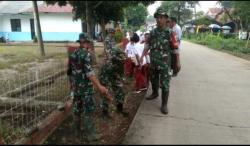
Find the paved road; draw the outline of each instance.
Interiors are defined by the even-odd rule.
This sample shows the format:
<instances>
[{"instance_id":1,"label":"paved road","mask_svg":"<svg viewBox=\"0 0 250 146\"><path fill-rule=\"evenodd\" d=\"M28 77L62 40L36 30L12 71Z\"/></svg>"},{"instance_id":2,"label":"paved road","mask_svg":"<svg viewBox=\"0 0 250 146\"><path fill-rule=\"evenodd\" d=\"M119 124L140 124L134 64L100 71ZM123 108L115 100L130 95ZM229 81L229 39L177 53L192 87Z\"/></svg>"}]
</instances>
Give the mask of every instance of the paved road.
<instances>
[{"instance_id":1,"label":"paved road","mask_svg":"<svg viewBox=\"0 0 250 146\"><path fill-rule=\"evenodd\" d=\"M170 96L169 103L169 115L165 116L160 113L160 109L161 98L150 101L144 100L141 105L123 143L124 144L245 144L250 143L250 62L231 55L213 50L203 46L184 41L182 44L181 57L182 69L178 77L171 80ZM147 94L151 94L150 90Z\"/></svg>"}]
</instances>

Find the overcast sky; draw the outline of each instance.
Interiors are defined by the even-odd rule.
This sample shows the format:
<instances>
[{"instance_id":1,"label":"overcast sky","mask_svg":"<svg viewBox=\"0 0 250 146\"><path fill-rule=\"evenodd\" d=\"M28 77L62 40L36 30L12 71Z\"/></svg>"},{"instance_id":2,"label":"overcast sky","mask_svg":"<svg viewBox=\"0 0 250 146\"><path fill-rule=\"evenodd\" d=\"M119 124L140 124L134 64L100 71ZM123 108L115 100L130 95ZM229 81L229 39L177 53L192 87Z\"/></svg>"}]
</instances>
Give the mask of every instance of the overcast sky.
<instances>
[{"instance_id":1,"label":"overcast sky","mask_svg":"<svg viewBox=\"0 0 250 146\"><path fill-rule=\"evenodd\" d=\"M199 1L200 4L201 5L196 7L197 12L200 11L204 11L205 14L207 12L209 8L219 7L219 5L215 3L217 3L217 1ZM156 10L161 4L162 1L157 1L153 4L148 6L148 11L150 15L153 15Z\"/></svg>"}]
</instances>

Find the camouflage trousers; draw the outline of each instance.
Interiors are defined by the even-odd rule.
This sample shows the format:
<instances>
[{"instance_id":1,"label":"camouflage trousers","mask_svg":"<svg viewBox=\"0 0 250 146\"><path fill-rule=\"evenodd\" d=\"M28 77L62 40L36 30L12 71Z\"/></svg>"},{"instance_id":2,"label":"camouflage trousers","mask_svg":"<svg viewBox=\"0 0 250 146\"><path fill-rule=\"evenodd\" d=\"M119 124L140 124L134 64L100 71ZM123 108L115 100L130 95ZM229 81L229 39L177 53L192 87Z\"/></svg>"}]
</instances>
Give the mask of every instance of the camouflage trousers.
<instances>
[{"instance_id":1,"label":"camouflage trousers","mask_svg":"<svg viewBox=\"0 0 250 146\"><path fill-rule=\"evenodd\" d=\"M112 82L112 80L110 80L111 82L110 84L104 83L102 84L106 86L107 86L113 91L114 99L116 103L116 105L118 104L122 104L124 103L125 95L123 88L123 84L121 83L116 82ZM103 110L108 111L109 109L109 101L104 97L102 97L102 108Z\"/></svg>"},{"instance_id":2,"label":"camouflage trousers","mask_svg":"<svg viewBox=\"0 0 250 146\"><path fill-rule=\"evenodd\" d=\"M93 114L95 111L96 107L94 97L94 93L93 89L88 89L90 90L86 90L83 95L75 95L73 99L73 111L75 118L77 118L81 121L79 122L84 121L81 123L75 123L76 125L76 130L80 131L82 125L84 129L84 133L86 134L88 139L95 139L96 135L96 127L95 122L93 118ZM81 118L82 116L82 120Z\"/></svg>"},{"instance_id":3,"label":"camouflage trousers","mask_svg":"<svg viewBox=\"0 0 250 146\"><path fill-rule=\"evenodd\" d=\"M170 84L171 76L169 74L169 70L168 68L160 69L156 68L158 67L150 67L150 78L152 86L152 88L153 92L154 92L158 93L159 87L159 83L161 84L162 92L162 96L168 95L167 94L168 90L169 92Z\"/></svg>"}]
</instances>

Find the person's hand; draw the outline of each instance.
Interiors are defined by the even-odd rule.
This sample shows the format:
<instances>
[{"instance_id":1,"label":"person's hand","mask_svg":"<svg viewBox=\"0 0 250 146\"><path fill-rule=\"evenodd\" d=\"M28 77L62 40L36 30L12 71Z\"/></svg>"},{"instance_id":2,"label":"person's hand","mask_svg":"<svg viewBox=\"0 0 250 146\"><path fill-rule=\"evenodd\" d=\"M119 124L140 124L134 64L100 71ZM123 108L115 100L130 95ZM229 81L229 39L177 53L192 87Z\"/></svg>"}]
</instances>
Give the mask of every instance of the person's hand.
<instances>
[{"instance_id":1,"label":"person's hand","mask_svg":"<svg viewBox=\"0 0 250 146\"><path fill-rule=\"evenodd\" d=\"M138 64L142 64L143 62L143 57L140 58L140 63Z\"/></svg>"},{"instance_id":2,"label":"person's hand","mask_svg":"<svg viewBox=\"0 0 250 146\"><path fill-rule=\"evenodd\" d=\"M106 97L111 103L113 100L113 99L112 95L108 92L106 95Z\"/></svg>"},{"instance_id":3,"label":"person's hand","mask_svg":"<svg viewBox=\"0 0 250 146\"><path fill-rule=\"evenodd\" d=\"M99 88L98 88L101 93L107 95L108 93L108 89L105 87L101 85L100 84Z\"/></svg>"}]
</instances>

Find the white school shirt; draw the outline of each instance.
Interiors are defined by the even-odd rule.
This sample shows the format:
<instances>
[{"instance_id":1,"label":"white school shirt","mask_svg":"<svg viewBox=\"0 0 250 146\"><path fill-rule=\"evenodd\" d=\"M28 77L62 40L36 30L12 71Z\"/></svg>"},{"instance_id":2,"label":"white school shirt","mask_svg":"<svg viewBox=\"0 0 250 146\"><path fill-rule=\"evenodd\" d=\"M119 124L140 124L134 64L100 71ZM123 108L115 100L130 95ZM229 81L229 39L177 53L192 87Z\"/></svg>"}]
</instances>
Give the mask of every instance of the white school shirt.
<instances>
[{"instance_id":1,"label":"white school shirt","mask_svg":"<svg viewBox=\"0 0 250 146\"><path fill-rule=\"evenodd\" d=\"M129 58L135 57L134 48L133 43L132 45L130 41L126 46L125 52Z\"/></svg>"},{"instance_id":2,"label":"white school shirt","mask_svg":"<svg viewBox=\"0 0 250 146\"><path fill-rule=\"evenodd\" d=\"M139 59L142 55L144 50L144 42L142 45L139 41L138 43L135 43L134 46L134 51L135 55L138 55L139 57ZM147 63L146 60L145 56L143 57L143 61L142 65L145 65Z\"/></svg>"},{"instance_id":3,"label":"white school shirt","mask_svg":"<svg viewBox=\"0 0 250 146\"><path fill-rule=\"evenodd\" d=\"M180 43L182 36L182 32L181 27L177 24L173 27L173 31L176 33L178 42L179 42L179 46L178 49L175 49L174 53L179 53L180 51Z\"/></svg>"}]
</instances>

